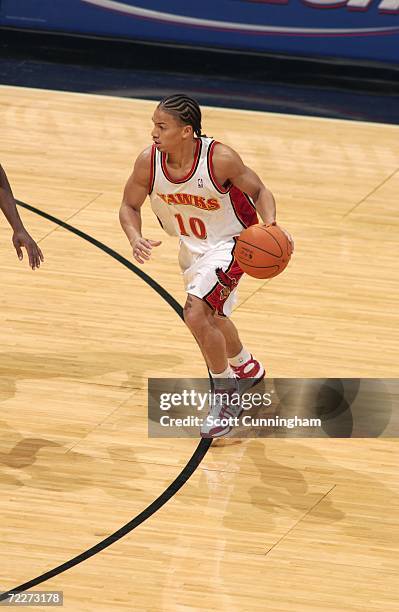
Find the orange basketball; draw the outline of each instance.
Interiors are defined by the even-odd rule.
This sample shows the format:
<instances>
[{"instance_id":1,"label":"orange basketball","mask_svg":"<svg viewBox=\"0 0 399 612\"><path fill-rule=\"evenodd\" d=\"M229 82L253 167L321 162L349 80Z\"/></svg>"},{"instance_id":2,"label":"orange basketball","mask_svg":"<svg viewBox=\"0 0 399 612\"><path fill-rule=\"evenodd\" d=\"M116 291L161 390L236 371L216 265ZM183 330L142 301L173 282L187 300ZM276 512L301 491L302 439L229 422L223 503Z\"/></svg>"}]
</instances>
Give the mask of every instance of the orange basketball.
<instances>
[{"instance_id":1,"label":"orange basketball","mask_svg":"<svg viewBox=\"0 0 399 612\"><path fill-rule=\"evenodd\" d=\"M234 257L239 264L243 271L253 277L262 279L271 278L279 274L285 269L289 262L292 253L290 244L285 234L278 226L257 224L249 227L242 231L237 240L234 252Z\"/></svg>"}]
</instances>

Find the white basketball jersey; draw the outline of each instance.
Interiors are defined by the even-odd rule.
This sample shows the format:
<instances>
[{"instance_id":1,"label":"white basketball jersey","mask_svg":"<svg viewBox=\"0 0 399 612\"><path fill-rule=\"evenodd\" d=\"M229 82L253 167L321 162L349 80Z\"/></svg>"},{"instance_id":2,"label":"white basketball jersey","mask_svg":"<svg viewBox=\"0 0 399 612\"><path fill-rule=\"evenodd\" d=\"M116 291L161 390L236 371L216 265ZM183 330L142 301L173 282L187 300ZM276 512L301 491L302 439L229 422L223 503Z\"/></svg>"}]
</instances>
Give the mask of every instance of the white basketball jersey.
<instances>
[{"instance_id":1,"label":"white basketball jersey","mask_svg":"<svg viewBox=\"0 0 399 612\"><path fill-rule=\"evenodd\" d=\"M216 142L209 137L196 138L196 148L193 165L187 176L174 180L168 173L166 162L166 154L159 151L153 145L150 187L149 192L152 209L163 228L168 234L178 236L192 253L203 253L231 240L241 232L243 228L258 222L254 205L249 196L232 185L223 186L218 184L215 178L212 165L213 150Z\"/></svg>"}]
</instances>

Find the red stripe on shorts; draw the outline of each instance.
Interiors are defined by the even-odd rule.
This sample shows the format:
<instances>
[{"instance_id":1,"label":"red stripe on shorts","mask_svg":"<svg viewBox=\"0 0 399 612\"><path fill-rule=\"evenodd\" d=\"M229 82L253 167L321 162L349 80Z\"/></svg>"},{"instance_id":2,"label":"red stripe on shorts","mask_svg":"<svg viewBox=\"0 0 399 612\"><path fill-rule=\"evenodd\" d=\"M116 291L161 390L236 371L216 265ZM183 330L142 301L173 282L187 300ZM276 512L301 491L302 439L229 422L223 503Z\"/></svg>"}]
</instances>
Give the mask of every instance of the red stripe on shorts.
<instances>
[{"instance_id":1,"label":"red stripe on shorts","mask_svg":"<svg viewBox=\"0 0 399 612\"><path fill-rule=\"evenodd\" d=\"M220 267L216 271L219 280L207 294L203 298L209 306L221 316L225 316L223 309L225 303L232 291L237 287L238 283L244 273L234 258L229 265L225 273Z\"/></svg>"}]
</instances>

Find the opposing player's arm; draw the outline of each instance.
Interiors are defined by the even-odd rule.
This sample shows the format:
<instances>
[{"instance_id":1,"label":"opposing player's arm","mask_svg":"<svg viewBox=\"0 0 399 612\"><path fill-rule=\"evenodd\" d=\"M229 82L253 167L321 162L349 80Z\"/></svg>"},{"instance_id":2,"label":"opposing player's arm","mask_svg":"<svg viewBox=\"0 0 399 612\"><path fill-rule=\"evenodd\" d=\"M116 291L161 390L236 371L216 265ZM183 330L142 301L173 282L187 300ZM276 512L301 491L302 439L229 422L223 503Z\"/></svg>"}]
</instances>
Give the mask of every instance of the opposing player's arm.
<instances>
[{"instance_id":1,"label":"opposing player's arm","mask_svg":"<svg viewBox=\"0 0 399 612\"><path fill-rule=\"evenodd\" d=\"M28 254L30 266L33 270L40 267L40 264L44 259L42 252L36 243L26 230L20 217L17 209L15 200L5 172L0 164L0 207L13 230L13 236L12 240L19 259L23 260L23 254L22 247L26 248Z\"/></svg>"},{"instance_id":2,"label":"opposing player's arm","mask_svg":"<svg viewBox=\"0 0 399 612\"><path fill-rule=\"evenodd\" d=\"M119 217L121 225L133 249L133 257L140 263L144 263L144 260L148 260L153 246L158 246L162 242L143 238L142 233L142 229L141 208L148 194L151 170L151 147L147 147L138 157L135 163L133 171L126 184L124 191L123 198L119 213Z\"/></svg>"},{"instance_id":3,"label":"opposing player's arm","mask_svg":"<svg viewBox=\"0 0 399 612\"><path fill-rule=\"evenodd\" d=\"M11 188L4 170L0 163L0 207L9 223L14 231L22 229L23 225L18 213L15 203Z\"/></svg>"},{"instance_id":4,"label":"opposing player's arm","mask_svg":"<svg viewBox=\"0 0 399 612\"><path fill-rule=\"evenodd\" d=\"M253 199L256 209L262 220L266 225L276 223L276 206L274 197L272 193L263 183L257 174L251 169L246 166L236 151L225 145L219 143L215 145L213 157L213 164L216 177L221 185L229 182L247 194ZM293 239L287 231L282 228L291 244L292 251L294 247Z\"/></svg>"}]
</instances>

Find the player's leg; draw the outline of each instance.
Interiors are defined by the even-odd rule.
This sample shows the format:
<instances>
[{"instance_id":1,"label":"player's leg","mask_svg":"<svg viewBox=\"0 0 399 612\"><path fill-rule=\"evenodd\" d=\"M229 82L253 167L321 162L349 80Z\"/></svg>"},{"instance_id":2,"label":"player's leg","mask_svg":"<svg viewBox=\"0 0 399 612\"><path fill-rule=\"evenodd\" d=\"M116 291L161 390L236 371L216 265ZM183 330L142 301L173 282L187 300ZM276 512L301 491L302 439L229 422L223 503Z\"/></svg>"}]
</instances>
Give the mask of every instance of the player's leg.
<instances>
[{"instance_id":1,"label":"player's leg","mask_svg":"<svg viewBox=\"0 0 399 612\"><path fill-rule=\"evenodd\" d=\"M254 379L254 384L262 380L265 374L265 370L262 364L257 360L253 356L242 343L239 337L238 331L233 322L226 315L225 317L219 316L215 313L214 319L216 324L224 336L226 344L226 350L229 363L234 373L238 379Z\"/></svg>"},{"instance_id":2,"label":"player's leg","mask_svg":"<svg viewBox=\"0 0 399 612\"><path fill-rule=\"evenodd\" d=\"M238 331L234 324L229 318L225 316L221 316L214 312L214 317L215 323L220 330L223 334L226 344L226 348L228 359L233 358L243 350L243 346L239 337Z\"/></svg>"},{"instance_id":3,"label":"player's leg","mask_svg":"<svg viewBox=\"0 0 399 612\"><path fill-rule=\"evenodd\" d=\"M228 418L238 417L242 411L239 401L234 403L234 394L239 399L236 378L228 361L225 338L215 321L212 310L204 300L195 296L188 294L184 310L184 319L200 347L208 366L214 385L214 391L208 414L204 419L201 431L201 437L219 437L225 435L231 431L232 425Z\"/></svg>"},{"instance_id":4,"label":"player's leg","mask_svg":"<svg viewBox=\"0 0 399 612\"><path fill-rule=\"evenodd\" d=\"M234 326L226 330L226 338L216 319L215 313L229 316L235 297L235 289L243 272L232 260L232 244L227 244L225 250L210 251L200 256L190 253L183 244L180 251L179 260L188 297L184 310L184 320L198 343L206 361L214 384L214 393L209 412L201 428L201 436L206 437L215 437L226 435L232 428L231 419L239 417L242 411L236 377L228 360L227 342L231 354L242 347Z\"/></svg>"},{"instance_id":5,"label":"player's leg","mask_svg":"<svg viewBox=\"0 0 399 612\"><path fill-rule=\"evenodd\" d=\"M188 294L183 313L185 322L196 339L203 354L211 374L219 376L223 375L227 378L233 376L228 361L226 346L226 341L224 335L217 325L211 309L203 300L195 296Z\"/></svg>"}]
</instances>

